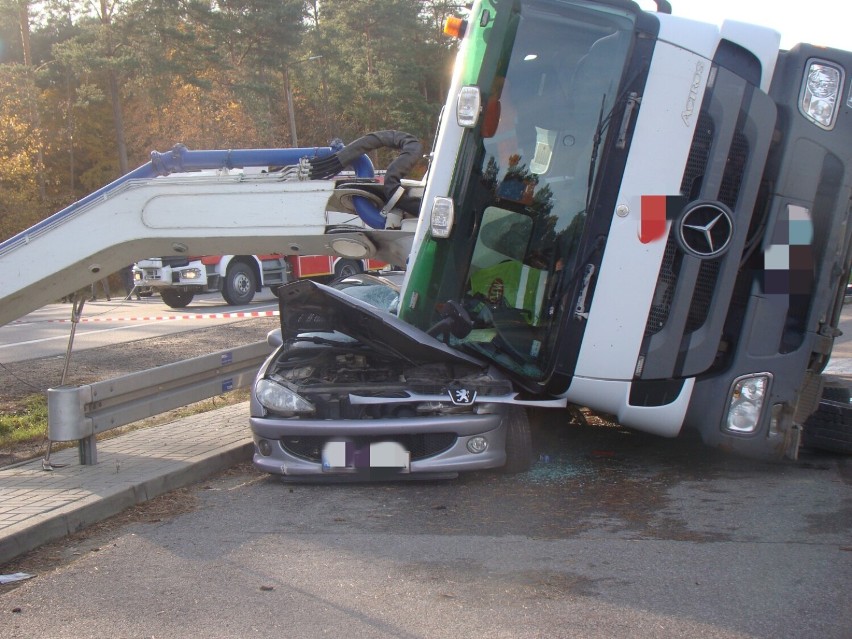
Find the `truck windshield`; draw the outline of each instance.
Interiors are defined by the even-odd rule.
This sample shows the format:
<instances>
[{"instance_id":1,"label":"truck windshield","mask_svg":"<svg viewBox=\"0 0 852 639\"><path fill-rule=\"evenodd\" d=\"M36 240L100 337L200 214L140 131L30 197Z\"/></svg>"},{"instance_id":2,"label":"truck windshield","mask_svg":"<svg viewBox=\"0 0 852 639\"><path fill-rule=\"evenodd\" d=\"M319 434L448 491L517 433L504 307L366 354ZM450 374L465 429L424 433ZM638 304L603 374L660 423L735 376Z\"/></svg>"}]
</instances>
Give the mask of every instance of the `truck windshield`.
<instances>
[{"instance_id":1,"label":"truck windshield","mask_svg":"<svg viewBox=\"0 0 852 639\"><path fill-rule=\"evenodd\" d=\"M602 143L618 93L633 35L634 17L624 9L589 2L508 2L513 12L496 64L487 61L496 46L489 40L482 69L494 69L493 77L479 77L486 104L480 126L470 132L458 171L468 172L469 180L457 177L454 197L461 222L447 241L456 245L446 251L448 259L433 264L433 276L443 280L442 292L450 294L450 279L463 288L447 296L459 300L474 320L474 328L465 338L449 338L454 346L471 349L523 377L540 381L549 374L557 331L573 310L564 295L582 279L582 257L588 205ZM455 274L438 274L441 268L454 270Z\"/></svg>"}]
</instances>

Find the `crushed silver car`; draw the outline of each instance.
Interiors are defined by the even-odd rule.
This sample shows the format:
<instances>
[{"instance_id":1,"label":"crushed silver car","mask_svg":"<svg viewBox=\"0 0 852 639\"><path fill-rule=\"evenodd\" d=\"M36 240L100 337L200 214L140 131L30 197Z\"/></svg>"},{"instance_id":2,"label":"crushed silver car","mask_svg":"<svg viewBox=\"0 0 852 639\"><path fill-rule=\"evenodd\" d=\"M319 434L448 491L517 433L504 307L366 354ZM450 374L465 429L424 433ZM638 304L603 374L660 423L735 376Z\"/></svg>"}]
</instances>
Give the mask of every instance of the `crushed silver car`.
<instances>
[{"instance_id":1,"label":"crushed silver car","mask_svg":"<svg viewBox=\"0 0 852 639\"><path fill-rule=\"evenodd\" d=\"M530 430L525 411L516 404L518 400L510 382L490 365L453 348L399 320L394 314L399 298L398 287L389 280L362 274L330 286L304 280L279 289L281 329L270 334L270 343L278 347L258 372L251 401L251 427L255 444L254 464L260 470L288 478L344 480L431 479L456 477L459 472L501 467L510 473L528 470L531 460Z\"/></svg>"}]
</instances>

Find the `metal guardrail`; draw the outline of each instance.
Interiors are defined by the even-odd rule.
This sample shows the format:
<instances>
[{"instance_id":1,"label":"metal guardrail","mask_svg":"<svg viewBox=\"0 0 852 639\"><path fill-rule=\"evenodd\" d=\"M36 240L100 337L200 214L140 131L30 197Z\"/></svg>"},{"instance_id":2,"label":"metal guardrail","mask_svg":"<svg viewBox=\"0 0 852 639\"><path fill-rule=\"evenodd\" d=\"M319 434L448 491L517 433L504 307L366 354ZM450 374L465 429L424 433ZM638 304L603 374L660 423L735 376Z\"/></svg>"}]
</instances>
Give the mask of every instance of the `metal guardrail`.
<instances>
[{"instance_id":1,"label":"metal guardrail","mask_svg":"<svg viewBox=\"0 0 852 639\"><path fill-rule=\"evenodd\" d=\"M96 436L100 433L198 401L251 385L260 366L273 350L267 342L263 341L115 378L81 386L61 386L47 390L48 418L48 436L50 441L79 441L80 464L87 465L97 464Z\"/></svg>"}]
</instances>

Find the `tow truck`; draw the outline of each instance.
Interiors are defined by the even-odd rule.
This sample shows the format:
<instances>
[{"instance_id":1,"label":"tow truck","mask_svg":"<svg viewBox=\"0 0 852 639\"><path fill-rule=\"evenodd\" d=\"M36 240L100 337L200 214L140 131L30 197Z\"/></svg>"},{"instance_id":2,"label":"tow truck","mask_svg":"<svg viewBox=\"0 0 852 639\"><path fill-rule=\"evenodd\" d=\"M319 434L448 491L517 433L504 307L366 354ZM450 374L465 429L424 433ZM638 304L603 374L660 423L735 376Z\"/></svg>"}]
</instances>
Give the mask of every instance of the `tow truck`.
<instances>
[{"instance_id":1,"label":"tow truck","mask_svg":"<svg viewBox=\"0 0 852 639\"><path fill-rule=\"evenodd\" d=\"M422 197L422 182L402 178L420 157L420 142L412 136L395 130L370 133L346 146L340 140L327 147L268 149L191 150L179 144L167 152L152 152L149 162L0 244L0 326L150 255L194 255L274 253L285 249L289 255L330 255L346 259L376 259L404 265L410 250L416 220L411 203ZM366 153L386 145L401 151L388 168L382 185L376 178L373 164ZM331 179L345 168L351 169L343 179ZM276 167L268 172L257 172L257 167Z\"/></svg>"}]
</instances>

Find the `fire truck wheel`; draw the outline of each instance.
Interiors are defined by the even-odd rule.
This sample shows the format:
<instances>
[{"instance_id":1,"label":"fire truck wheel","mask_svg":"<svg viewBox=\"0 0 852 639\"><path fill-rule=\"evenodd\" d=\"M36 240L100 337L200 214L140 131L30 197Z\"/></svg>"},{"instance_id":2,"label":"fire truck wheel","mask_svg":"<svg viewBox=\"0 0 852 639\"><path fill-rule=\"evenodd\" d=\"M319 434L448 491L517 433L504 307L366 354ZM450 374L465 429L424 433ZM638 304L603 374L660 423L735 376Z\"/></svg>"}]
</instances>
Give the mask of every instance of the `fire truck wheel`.
<instances>
[{"instance_id":1,"label":"fire truck wheel","mask_svg":"<svg viewBox=\"0 0 852 639\"><path fill-rule=\"evenodd\" d=\"M337 262L334 268L336 277L348 277L362 272L360 264L354 260L342 259Z\"/></svg>"},{"instance_id":2,"label":"fire truck wheel","mask_svg":"<svg viewBox=\"0 0 852 639\"><path fill-rule=\"evenodd\" d=\"M160 294L164 303L171 308L184 308L191 302L194 296L193 292L188 292L173 290L163 290Z\"/></svg>"},{"instance_id":3,"label":"fire truck wheel","mask_svg":"<svg viewBox=\"0 0 852 639\"><path fill-rule=\"evenodd\" d=\"M843 454L852 454L852 407L847 399L846 401L838 401L824 400L820 402L818 410L810 416L804 424L802 445L808 448Z\"/></svg>"},{"instance_id":4,"label":"fire truck wheel","mask_svg":"<svg viewBox=\"0 0 852 639\"><path fill-rule=\"evenodd\" d=\"M230 265L227 270L222 293L225 300L229 305L241 305L250 303L255 295L256 287L256 279L253 270L247 265L241 262L237 262Z\"/></svg>"},{"instance_id":5,"label":"fire truck wheel","mask_svg":"<svg viewBox=\"0 0 852 639\"><path fill-rule=\"evenodd\" d=\"M515 474L524 472L530 469L532 458L532 445L530 425L526 410L519 406L510 406L509 411L505 419L506 425L506 462L501 471L507 474Z\"/></svg>"}]
</instances>

